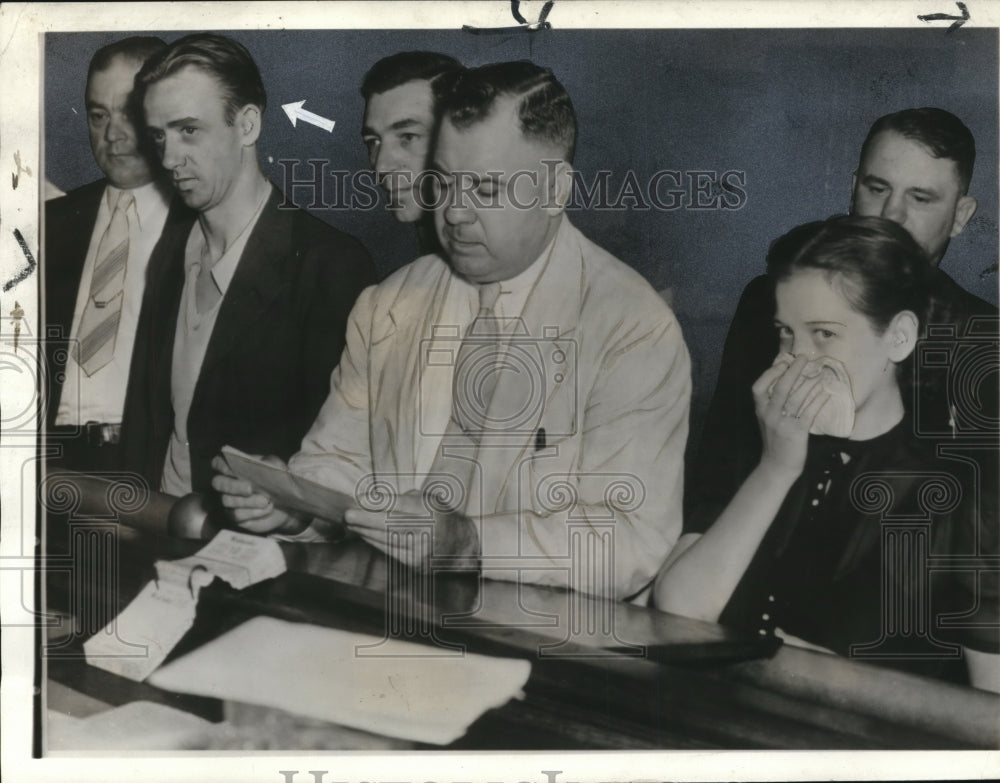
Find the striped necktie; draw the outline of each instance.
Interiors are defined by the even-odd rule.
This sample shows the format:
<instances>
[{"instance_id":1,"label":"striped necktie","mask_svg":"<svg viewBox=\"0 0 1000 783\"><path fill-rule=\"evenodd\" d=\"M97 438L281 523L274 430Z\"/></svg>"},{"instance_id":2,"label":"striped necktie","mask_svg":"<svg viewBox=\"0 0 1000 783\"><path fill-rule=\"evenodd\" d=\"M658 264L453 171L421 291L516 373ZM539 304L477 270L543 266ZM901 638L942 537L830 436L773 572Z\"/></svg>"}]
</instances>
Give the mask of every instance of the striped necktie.
<instances>
[{"instance_id":1,"label":"striped necktie","mask_svg":"<svg viewBox=\"0 0 1000 783\"><path fill-rule=\"evenodd\" d=\"M128 191L121 191L119 195L108 226L99 243L88 298L78 331L79 341L74 347L74 357L88 377L112 361L122 310L126 269L129 252L129 227L128 210L134 207L134 195Z\"/></svg>"}]
</instances>

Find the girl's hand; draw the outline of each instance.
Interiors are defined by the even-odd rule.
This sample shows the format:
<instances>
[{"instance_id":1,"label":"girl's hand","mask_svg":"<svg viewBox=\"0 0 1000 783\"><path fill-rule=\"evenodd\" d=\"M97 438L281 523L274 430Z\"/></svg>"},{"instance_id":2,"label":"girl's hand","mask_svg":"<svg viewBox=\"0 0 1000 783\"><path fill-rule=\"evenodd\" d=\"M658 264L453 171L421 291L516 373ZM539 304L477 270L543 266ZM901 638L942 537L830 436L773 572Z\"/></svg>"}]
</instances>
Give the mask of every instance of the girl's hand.
<instances>
[{"instance_id":1,"label":"girl's hand","mask_svg":"<svg viewBox=\"0 0 1000 783\"><path fill-rule=\"evenodd\" d=\"M783 358L761 375L752 388L757 416L761 429L763 445L760 465L788 476L799 476L805 463L809 431L817 415L831 396L821 386L819 377L811 379L801 379L803 369L807 363L807 357L799 355L790 364Z\"/></svg>"}]
</instances>

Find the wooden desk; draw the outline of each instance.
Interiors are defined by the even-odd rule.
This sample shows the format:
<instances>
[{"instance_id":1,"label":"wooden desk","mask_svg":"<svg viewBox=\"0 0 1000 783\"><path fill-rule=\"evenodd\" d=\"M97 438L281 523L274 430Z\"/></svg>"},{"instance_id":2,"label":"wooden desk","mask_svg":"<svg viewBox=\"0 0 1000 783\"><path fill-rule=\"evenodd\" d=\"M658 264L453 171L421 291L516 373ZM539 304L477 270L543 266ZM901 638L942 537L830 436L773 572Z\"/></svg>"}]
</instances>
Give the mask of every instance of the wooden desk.
<instances>
[{"instance_id":1,"label":"wooden desk","mask_svg":"<svg viewBox=\"0 0 1000 783\"><path fill-rule=\"evenodd\" d=\"M388 617L408 621L426 643L463 645L472 652L526 658L533 664L525 698L485 714L454 747L466 749L768 748L785 749L938 749L998 747L999 696L788 646L765 658L757 640L719 627L627 604L608 604L559 590L483 580L470 573L441 573L434 576L429 602L415 601L412 590L392 586L410 577L382 554L355 540L336 544L282 544L289 572L238 593L217 582L202 591L196 624L172 654L177 657L251 617L260 615L385 635ZM165 692L87 666L80 651L87 625L117 614L152 577L154 560L184 557L204 544L164 535L172 498L156 494L115 520L109 514L107 485L92 478L73 477L80 490L79 502L63 503L58 514L50 514L46 530L48 607L79 615L84 605L93 613L63 647L47 650L47 677L113 706L141 698L166 703L217 721L224 711L218 702ZM569 619L573 617L613 617L614 633L572 634ZM94 531L101 531L117 570L102 562L95 573L94 551L83 542L95 540Z\"/></svg>"}]
</instances>

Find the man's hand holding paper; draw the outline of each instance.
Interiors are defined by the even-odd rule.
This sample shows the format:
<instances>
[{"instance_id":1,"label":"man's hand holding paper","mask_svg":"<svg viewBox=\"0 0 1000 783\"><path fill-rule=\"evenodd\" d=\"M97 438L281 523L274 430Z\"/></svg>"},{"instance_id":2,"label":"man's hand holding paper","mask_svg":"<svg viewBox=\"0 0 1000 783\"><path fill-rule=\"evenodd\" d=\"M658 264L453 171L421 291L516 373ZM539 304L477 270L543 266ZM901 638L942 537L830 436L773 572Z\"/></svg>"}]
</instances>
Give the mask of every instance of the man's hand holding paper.
<instances>
[{"instance_id":1,"label":"man's hand holding paper","mask_svg":"<svg viewBox=\"0 0 1000 783\"><path fill-rule=\"evenodd\" d=\"M283 461L274 456L256 457L227 446L212 462L217 474L213 479L213 487L222 495L222 502L235 522L248 532L285 536L299 537L311 527L319 528L313 538L332 539L338 536L322 529L332 523L339 526L343 523L345 510L356 505L353 496L333 490L290 472Z\"/></svg>"},{"instance_id":2,"label":"man's hand holding paper","mask_svg":"<svg viewBox=\"0 0 1000 783\"><path fill-rule=\"evenodd\" d=\"M275 505L272 498L249 481L238 477L229 465L224 456L220 455L213 459L212 466L217 472L212 481L213 488L220 493L221 501L231 518L243 529L249 532L260 534L278 533L288 535L298 534L308 526L309 520L305 515L293 513ZM260 460L282 470L286 469L285 463L275 456L265 456Z\"/></svg>"}]
</instances>

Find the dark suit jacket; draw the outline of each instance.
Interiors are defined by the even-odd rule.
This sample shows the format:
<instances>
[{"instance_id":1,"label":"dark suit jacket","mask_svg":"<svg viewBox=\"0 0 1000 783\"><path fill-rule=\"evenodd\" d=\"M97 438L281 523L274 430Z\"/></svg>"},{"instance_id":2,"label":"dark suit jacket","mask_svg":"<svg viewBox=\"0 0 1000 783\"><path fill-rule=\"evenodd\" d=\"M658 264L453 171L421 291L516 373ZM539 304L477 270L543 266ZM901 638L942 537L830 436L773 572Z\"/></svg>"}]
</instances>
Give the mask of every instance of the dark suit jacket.
<instances>
[{"instance_id":1,"label":"dark suit jacket","mask_svg":"<svg viewBox=\"0 0 1000 783\"><path fill-rule=\"evenodd\" d=\"M45 204L45 243L42 263L44 272L47 373L48 392L45 422L51 428L54 424L60 402L64 375L69 354L69 340L77 297L87 252L100 206L100 201L108 183L102 178ZM180 231L185 237L194 215L176 197L171 204L163 231L151 255L146 272L147 280L158 275L160 267L169 260L170 239ZM135 373L130 369L128 396L133 393Z\"/></svg>"},{"instance_id":2,"label":"dark suit jacket","mask_svg":"<svg viewBox=\"0 0 1000 783\"><path fill-rule=\"evenodd\" d=\"M188 423L193 491L210 491L211 459L227 444L251 453L273 454L286 459L295 452L329 392L330 376L342 353L347 318L359 293L375 281L374 267L367 251L358 241L297 208L278 209L283 197L275 187L253 230L222 303L195 388ZM143 339L141 391L127 402L122 435L126 466L142 473L154 488L159 486L174 419L171 397L171 370L175 332L184 280L186 233L172 246L170 263L160 268L158 277L148 285L139 334Z\"/></svg>"},{"instance_id":3,"label":"dark suit jacket","mask_svg":"<svg viewBox=\"0 0 1000 783\"><path fill-rule=\"evenodd\" d=\"M744 289L725 342L716 388L707 413L700 443L693 463L687 471L685 495L685 532L703 532L718 517L759 459L762 446L751 389L754 382L772 363L778 352L778 338L773 324L775 305L773 284L768 276L762 275L752 280ZM931 280L931 291L934 301L930 323L953 325L955 337L977 333L976 343L991 339L995 344L997 308L962 288L942 270L936 269ZM948 388L947 367L924 370L920 385L909 394L903 389L904 403L917 421L919 434L932 437L949 433L949 401L954 395ZM995 410L997 395L994 375L980 389L985 408ZM942 342L937 340L936 345L951 350ZM929 348L933 339L921 341Z\"/></svg>"}]
</instances>

